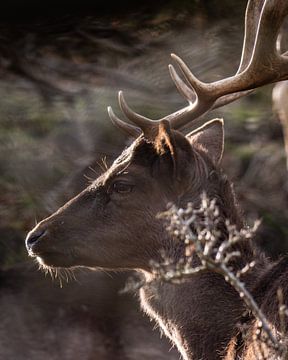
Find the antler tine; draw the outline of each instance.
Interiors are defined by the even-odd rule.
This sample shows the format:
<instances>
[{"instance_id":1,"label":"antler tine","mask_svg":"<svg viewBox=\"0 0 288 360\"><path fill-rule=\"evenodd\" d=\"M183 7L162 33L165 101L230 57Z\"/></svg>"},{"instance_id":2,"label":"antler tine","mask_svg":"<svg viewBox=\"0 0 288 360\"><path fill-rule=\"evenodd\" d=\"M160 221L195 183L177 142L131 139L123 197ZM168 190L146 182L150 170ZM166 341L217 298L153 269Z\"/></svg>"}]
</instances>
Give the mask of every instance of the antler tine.
<instances>
[{"instance_id":1,"label":"antler tine","mask_svg":"<svg viewBox=\"0 0 288 360\"><path fill-rule=\"evenodd\" d=\"M266 0L263 6L261 19L259 25L253 56L250 65L253 70L260 65L263 71L264 70L267 78L274 76L273 82L286 79L288 74L288 61L286 56L278 54L276 47L278 34L284 19L288 13L288 4L287 0L277 0L277 7L274 1L270 1Z\"/></svg>"},{"instance_id":2,"label":"antler tine","mask_svg":"<svg viewBox=\"0 0 288 360\"><path fill-rule=\"evenodd\" d=\"M175 54L171 54L172 59L176 62L179 67L184 75L186 79L195 92L199 98L204 98L208 97L207 95L206 84L202 82L194 76L194 75L190 70L183 60ZM176 77L173 79L177 87L177 80L180 79L181 81L180 77L176 78Z\"/></svg>"},{"instance_id":3,"label":"antler tine","mask_svg":"<svg viewBox=\"0 0 288 360\"><path fill-rule=\"evenodd\" d=\"M111 107L112 106L108 106L107 110L112 123L120 129L127 133L132 137L137 138L141 133L141 129L138 128L123 121L116 116L113 111Z\"/></svg>"},{"instance_id":4,"label":"antler tine","mask_svg":"<svg viewBox=\"0 0 288 360\"><path fill-rule=\"evenodd\" d=\"M192 103L196 101L197 97L195 91L188 87L185 83L179 76L176 71L173 65L169 64L168 68L169 68L170 75L176 86L181 95L188 100L188 102Z\"/></svg>"},{"instance_id":5,"label":"antler tine","mask_svg":"<svg viewBox=\"0 0 288 360\"><path fill-rule=\"evenodd\" d=\"M128 119L139 127L145 133L146 130L152 128L150 127L155 126L155 121L149 119L133 111L127 104L124 98L123 92L119 91L118 95L118 99L119 103L121 109Z\"/></svg>"},{"instance_id":6,"label":"antler tine","mask_svg":"<svg viewBox=\"0 0 288 360\"><path fill-rule=\"evenodd\" d=\"M127 104L124 98L123 92L119 91L118 95L118 99L119 105L122 111L130 121L137 125L137 126L132 125L125 122L118 118L114 113L110 106L107 108L109 116L113 124L133 137L136 138L140 135L142 130L145 135L150 136L152 130L153 131L158 123L158 121L154 121L147 118L133 111Z\"/></svg>"},{"instance_id":7,"label":"antler tine","mask_svg":"<svg viewBox=\"0 0 288 360\"><path fill-rule=\"evenodd\" d=\"M263 6L265 0L249 0L246 8L245 17L245 30L243 44L241 59L237 73L242 72L248 66L252 56L259 23L259 20Z\"/></svg>"},{"instance_id":8,"label":"antler tine","mask_svg":"<svg viewBox=\"0 0 288 360\"><path fill-rule=\"evenodd\" d=\"M180 77L172 65L169 66L170 74L176 86L179 91L188 101L190 105L179 111L169 115L164 118L165 120L169 120L172 128L177 129L182 128L193 120L207 112L213 105L216 100L216 98L213 93L207 91L207 85L196 78L182 59L175 54L171 54L171 56L175 61L181 70L192 89L188 92L188 87Z\"/></svg>"}]
</instances>

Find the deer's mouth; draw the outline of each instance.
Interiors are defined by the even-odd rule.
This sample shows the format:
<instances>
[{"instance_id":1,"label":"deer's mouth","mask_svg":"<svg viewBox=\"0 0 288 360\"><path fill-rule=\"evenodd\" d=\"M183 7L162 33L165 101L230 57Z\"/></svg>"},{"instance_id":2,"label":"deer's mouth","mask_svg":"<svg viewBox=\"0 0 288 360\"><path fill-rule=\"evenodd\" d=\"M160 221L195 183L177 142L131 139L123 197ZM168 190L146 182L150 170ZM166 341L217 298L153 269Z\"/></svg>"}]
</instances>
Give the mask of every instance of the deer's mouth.
<instances>
[{"instance_id":1,"label":"deer's mouth","mask_svg":"<svg viewBox=\"0 0 288 360\"><path fill-rule=\"evenodd\" d=\"M58 251L39 251L37 252L31 252L29 255L37 259L38 263L43 266L48 267L69 267L74 266L72 255Z\"/></svg>"}]
</instances>

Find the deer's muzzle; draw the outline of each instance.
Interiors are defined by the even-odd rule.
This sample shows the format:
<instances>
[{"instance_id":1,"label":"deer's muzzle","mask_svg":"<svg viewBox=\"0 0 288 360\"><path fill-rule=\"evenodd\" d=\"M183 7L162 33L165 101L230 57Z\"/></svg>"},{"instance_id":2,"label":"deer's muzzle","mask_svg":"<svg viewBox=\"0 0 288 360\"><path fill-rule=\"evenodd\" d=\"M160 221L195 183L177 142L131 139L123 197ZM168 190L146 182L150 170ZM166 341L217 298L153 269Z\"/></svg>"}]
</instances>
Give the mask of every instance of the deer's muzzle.
<instances>
[{"instance_id":1,"label":"deer's muzzle","mask_svg":"<svg viewBox=\"0 0 288 360\"><path fill-rule=\"evenodd\" d=\"M33 251L39 242L41 238L45 235L46 231L45 229L37 228L29 232L27 236L25 241L26 245L26 247L29 253L33 253L35 251Z\"/></svg>"}]
</instances>

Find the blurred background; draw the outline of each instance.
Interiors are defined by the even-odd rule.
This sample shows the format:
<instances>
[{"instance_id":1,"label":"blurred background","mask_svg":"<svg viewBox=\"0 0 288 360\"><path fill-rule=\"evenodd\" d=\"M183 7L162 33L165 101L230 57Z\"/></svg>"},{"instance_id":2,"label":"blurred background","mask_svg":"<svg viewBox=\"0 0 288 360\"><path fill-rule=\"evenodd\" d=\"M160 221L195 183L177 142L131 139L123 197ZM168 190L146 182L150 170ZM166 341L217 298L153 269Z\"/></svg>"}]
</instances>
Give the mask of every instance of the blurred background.
<instances>
[{"instance_id":1,"label":"blurred background","mask_svg":"<svg viewBox=\"0 0 288 360\"><path fill-rule=\"evenodd\" d=\"M108 164L132 141L112 126L105 109L110 104L120 117L117 101L117 90L123 90L129 103L138 112L152 118L158 118L185 106L185 102L177 92L167 72L171 51L181 56L200 79L209 82L229 76L236 72L240 60L246 1L187 0L155 1L123 1L119 4L77 2L73 5L63 1L60 5L25 2L25 6L12 1L1 6L0 25L0 287L0 358L5 360L36 359L136 359L178 359L177 355L156 331L152 332L152 324L140 314L135 296L118 294L126 282L126 274L111 275L82 271L75 274L79 282L63 280L65 286L61 289L57 280L53 281L38 271L33 261L28 259L24 244L25 235L35 223L55 210L82 189L102 172L103 162ZM262 220L255 241L271 257L275 259L288 250L287 207L288 194L286 160L281 123L273 110L271 95L273 85L255 91L251 95L205 116L208 121L214 117L224 117L226 134L223 168L232 181L247 223L252 224L257 218Z\"/></svg>"}]
</instances>

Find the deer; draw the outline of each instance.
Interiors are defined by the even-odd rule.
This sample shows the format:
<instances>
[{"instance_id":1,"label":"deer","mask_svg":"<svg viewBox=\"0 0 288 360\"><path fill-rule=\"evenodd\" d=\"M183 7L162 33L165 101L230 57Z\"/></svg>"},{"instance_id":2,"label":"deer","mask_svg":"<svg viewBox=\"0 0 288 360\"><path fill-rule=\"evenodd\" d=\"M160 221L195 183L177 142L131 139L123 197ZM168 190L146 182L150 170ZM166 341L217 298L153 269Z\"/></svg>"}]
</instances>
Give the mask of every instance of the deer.
<instances>
[{"instance_id":1,"label":"deer","mask_svg":"<svg viewBox=\"0 0 288 360\"><path fill-rule=\"evenodd\" d=\"M184 360L202 359L209 360L242 358L246 360L255 358L250 349L251 342L247 339L239 339L239 330L237 325L242 318L245 306L233 287L219 274L211 271L200 273L177 285L154 280L151 261L160 262L163 249L175 261L180 258L184 249L172 238L158 214L164 211L170 202L184 209L188 203L199 204L202 192L215 200L219 210L220 221L219 226L224 240L226 236L224 223L227 219L240 230L244 223L232 185L220 167L224 146L224 123L222 119L203 121L202 116L212 109L218 108L248 94L256 88L288 79L288 60L285 54L278 53L275 44L281 26L288 12L287 0L249 0L246 8L244 40L239 68L234 76L210 83L205 83L196 78L182 59L172 53L172 58L181 71L183 78L173 65L169 65L170 74L179 92L188 102L187 106L158 120L153 120L137 113L129 107L121 90L119 94L119 105L129 123L118 118L109 106L108 113L113 123L119 128L135 139L102 175L84 190L54 213L41 221L29 232L25 240L28 254L35 259L45 268L71 268L81 266L95 269L118 270L135 270L148 284L140 288L139 295L141 306L145 313L157 322L161 330L178 349ZM263 255L251 241L234 245L243 254L234 265L239 269L254 259L256 263L254 269L243 276L243 280L276 330L279 326L275 296L277 284L284 284L288 263L286 259L273 263ZM288 302L286 294L288 287L284 286L284 299ZM193 261L196 267L199 261L195 254ZM191 123L194 129L186 134L187 127L191 129ZM251 331L256 331L251 320Z\"/></svg>"}]
</instances>

